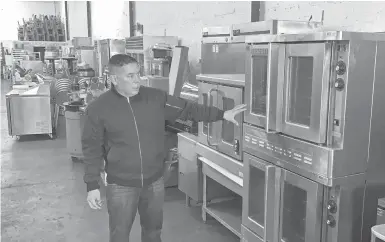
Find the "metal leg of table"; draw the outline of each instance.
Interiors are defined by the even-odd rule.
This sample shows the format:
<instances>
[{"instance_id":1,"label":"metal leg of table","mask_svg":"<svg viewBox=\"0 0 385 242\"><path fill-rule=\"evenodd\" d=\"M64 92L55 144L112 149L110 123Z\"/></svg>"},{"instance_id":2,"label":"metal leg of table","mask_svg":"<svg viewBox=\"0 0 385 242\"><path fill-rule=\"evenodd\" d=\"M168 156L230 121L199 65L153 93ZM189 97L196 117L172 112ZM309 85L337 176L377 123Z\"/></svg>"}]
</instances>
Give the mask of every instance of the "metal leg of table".
<instances>
[{"instance_id":1,"label":"metal leg of table","mask_svg":"<svg viewBox=\"0 0 385 242\"><path fill-rule=\"evenodd\" d=\"M191 199L187 194L186 196L185 200L186 198L185 202L187 207L191 207Z\"/></svg>"},{"instance_id":2,"label":"metal leg of table","mask_svg":"<svg viewBox=\"0 0 385 242\"><path fill-rule=\"evenodd\" d=\"M202 219L205 223L207 220L207 214L205 208L206 210L207 202L207 193L206 195L207 189L207 177L204 173L203 176L203 197L202 214Z\"/></svg>"}]
</instances>

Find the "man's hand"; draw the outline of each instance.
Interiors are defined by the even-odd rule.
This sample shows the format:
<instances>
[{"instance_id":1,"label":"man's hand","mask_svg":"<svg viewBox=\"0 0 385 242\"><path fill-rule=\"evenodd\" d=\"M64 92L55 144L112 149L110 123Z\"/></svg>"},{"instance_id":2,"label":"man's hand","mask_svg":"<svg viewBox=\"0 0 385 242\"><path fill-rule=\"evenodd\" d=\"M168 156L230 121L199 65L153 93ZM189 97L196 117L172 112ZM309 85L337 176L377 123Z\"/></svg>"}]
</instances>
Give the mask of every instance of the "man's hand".
<instances>
[{"instance_id":1,"label":"man's hand","mask_svg":"<svg viewBox=\"0 0 385 242\"><path fill-rule=\"evenodd\" d=\"M99 189L97 189L88 192L87 201L89 205L92 209L101 209L102 203L102 202L100 198L100 193Z\"/></svg>"},{"instance_id":2,"label":"man's hand","mask_svg":"<svg viewBox=\"0 0 385 242\"><path fill-rule=\"evenodd\" d=\"M247 106L246 104L243 104L239 105L230 110L225 111L224 114L224 119L228 121L233 123L238 126L239 125L237 121L235 120L235 116L245 111Z\"/></svg>"}]
</instances>

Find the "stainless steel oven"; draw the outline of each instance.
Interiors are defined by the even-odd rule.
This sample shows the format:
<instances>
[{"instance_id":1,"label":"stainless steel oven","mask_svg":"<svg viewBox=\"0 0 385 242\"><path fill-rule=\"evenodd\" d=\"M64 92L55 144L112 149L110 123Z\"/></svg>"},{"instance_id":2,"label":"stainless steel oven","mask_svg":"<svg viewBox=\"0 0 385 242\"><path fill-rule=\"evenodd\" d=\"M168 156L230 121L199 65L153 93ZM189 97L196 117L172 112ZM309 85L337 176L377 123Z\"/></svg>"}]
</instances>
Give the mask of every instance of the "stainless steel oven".
<instances>
[{"instance_id":1,"label":"stainless steel oven","mask_svg":"<svg viewBox=\"0 0 385 242\"><path fill-rule=\"evenodd\" d=\"M248 45L248 56L246 62L245 99L248 109L244 116L243 136L244 166L244 201L243 226L262 241L277 242L291 242L295 241L314 242L364 242L369 241L370 229L376 222L376 206L378 199L385 195L385 168L384 157L385 115L383 90L385 90L385 35L378 33L356 33L336 31L312 32L311 33L251 36L245 38Z\"/></svg>"},{"instance_id":2,"label":"stainless steel oven","mask_svg":"<svg viewBox=\"0 0 385 242\"><path fill-rule=\"evenodd\" d=\"M199 103L205 105L214 106L226 111L231 109L238 105L243 103L244 75L236 75L202 74L197 76L199 91ZM242 128L243 118L241 114L235 117L240 126L237 126L230 122L224 120L210 123L200 122L198 126L198 132L199 142L216 150L232 157L238 160L242 159L241 150L242 152Z\"/></svg>"},{"instance_id":3,"label":"stainless steel oven","mask_svg":"<svg viewBox=\"0 0 385 242\"><path fill-rule=\"evenodd\" d=\"M245 40L247 36L266 34L282 34L307 32L322 25L322 23L318 22L273 20L262 21L236 24L229 26L217 26L203 27L202 32L201 59L201 73L206 74L245 74L245 61L246 47Z\"/></svg>"},{"instance_id":4,"label":"stainless steel oven","mask_svg":"<svg viewBox=\"0 0 385 242\"><path fill-rule=\"evenodd\" d=\"M245 98L249 108L245 115L245 121L254 125L265 128L267 132L280 132L301 139L316 143L326 143L327 133L328 109L329 89L331 75L335 74L330 67L336 60L338 55L338 63L341 85L343 84L344 71L347 61L347 54L338 50L341 46L346 47L343 43L333 45L327 42L320 43L316 42L308 43L274 43L252 44L248 46L248 53L246 73L246 89ZM343 89L342 87L335 90Z\"/></svg>"},{"instance_id":5,"label":"stainless steel oven","mask_svg":"<svg viewBox=\"0 0 385 242\"><path fill-rule=\"evenodd\" d=\"M245 169L244 178L244 188L247 195L243 200L243 209L242 222L244 226L248 228L256 234L260 241L302 242L311 241L321 241L321 227L323 192L323 186L315 182L287 170L282 169L270 163L246 153L244 153L244 165Z\"/></svg>"}]
</instances>

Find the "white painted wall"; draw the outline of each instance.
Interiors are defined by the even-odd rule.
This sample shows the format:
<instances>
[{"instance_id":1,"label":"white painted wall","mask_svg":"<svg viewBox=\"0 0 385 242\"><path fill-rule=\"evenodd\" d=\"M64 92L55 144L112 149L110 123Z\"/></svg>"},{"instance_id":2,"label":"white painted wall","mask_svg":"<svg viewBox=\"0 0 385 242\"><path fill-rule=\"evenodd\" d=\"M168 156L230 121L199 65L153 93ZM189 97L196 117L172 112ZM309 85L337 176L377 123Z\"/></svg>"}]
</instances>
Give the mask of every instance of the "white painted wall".
<instances>
[{"instance_id":1,"label":"white painted wall","mask_svg":"<svg viewBox=\"0 0 385 242\"><path fill-rule=\"evenodd\" d=\"M269 1L264 3L265 19L275 19L298 20L308 20L311 15L313 15L313 20L317 21L321 20L321 14L324 9L324 26L336 26L341 27L346 30L357 31L380 32L385 31L385 1L368 1L364 2L360 1L355 2L351 1L340 2L334 1L323 2L317 1L309 1L295 2L289 1L281 2Z\"/></svg>"},{"instance_id":2,"label":"white painted wall","mask_svg":"<svg viewBox=\"0 0 385 242\"><path fill-rule=\"evenodd\" d=\"M21 24L23 18L27 19L32 18L33 14L37 15L41 14L48 15L65 15L61 13L61 1L6 1L2 0L4 1L0 1L0 40L17 40L18 38L17 34L18 20Z\"/></svg>"},{"instance_id":3,"label":"white painted wall","mask_svg":"<svg viewBox=\"0 0 385 242\"><path fill-rule=\"evenodd\" d=\"M129 1L91 1L91 15L92 33L93 39L117 38L118 39L124 38L130 36L129 8Z\"/></svg>"},{"instance_id":4,"label":"white painted wall","mask_svg":"<svg viewBox=\"0 0 385 242\"><path fill-rule=\"evenodd\" d=\"M201 55L201 31L204 26L229 25L235 23L251 22L251 1L239 1L235 2L225 1L220 2L210 1L198 1L194 2L186 1L159 2L139 1L136 4L136 21L144 25L144 35L164 35L165 30L167 35L176 36L181 37L181 44L189 47L189 59L191 72L197 74L200 70L199 60Z\"/></svg>"},{"instance_id":5,"label":"white painted wall","mask_svg":"<svg viewBox=\"0 0 385 242\"><path fill-rule=\"evenodd\" d=\"M85 1L67 1L68 20L68 24L69 32L70 39L73 39L75 37L88 37L87 11L87 2Z\"/></svg>"}]
</instances>

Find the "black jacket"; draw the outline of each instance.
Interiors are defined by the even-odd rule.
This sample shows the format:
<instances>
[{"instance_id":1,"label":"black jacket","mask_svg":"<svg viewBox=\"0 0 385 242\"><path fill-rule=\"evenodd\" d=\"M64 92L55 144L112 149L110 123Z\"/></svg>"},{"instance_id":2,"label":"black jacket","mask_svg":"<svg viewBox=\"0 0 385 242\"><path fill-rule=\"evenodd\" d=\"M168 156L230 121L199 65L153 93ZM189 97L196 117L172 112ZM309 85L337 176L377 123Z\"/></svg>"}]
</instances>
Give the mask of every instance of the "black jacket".
<instances>
[{"instance_id":1,"label":"black jacket","mask_svg":"<svg viewBox=\"0 0 385 242\"><path fill-rule=\"evenodd\" d=\"M217 108L204 106L171 96L160 90L147 87L141 87L138 94L130 98L128 103L127 98L119 94L115 89L109 90L89 105L86 110L85 121L82 136L82 145L85 167L84 181L87 185L87 191L99 189L100 170L105 159L106 163L107 182L129 187L142 187L152 183L163 175L165 121L173 121L178 118L210 122L222 120L224 112Z\"/></svg>"}]
</instances>

